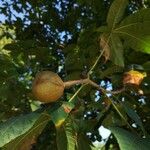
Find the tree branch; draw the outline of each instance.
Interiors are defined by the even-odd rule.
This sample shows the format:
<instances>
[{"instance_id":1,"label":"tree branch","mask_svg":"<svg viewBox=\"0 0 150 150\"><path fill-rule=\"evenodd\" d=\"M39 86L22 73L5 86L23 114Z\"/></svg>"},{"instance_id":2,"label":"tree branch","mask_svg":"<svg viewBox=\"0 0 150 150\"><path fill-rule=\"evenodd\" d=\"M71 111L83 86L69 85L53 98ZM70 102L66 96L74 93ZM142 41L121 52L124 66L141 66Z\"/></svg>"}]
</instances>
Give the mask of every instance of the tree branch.
<instances>
[{"instance_id":1,"label":"tree branch","mask_svg":"<svg viewBox=\"0 0 150 150\"><path fill-rule=\"evenodd\" d=\"M125 91L125 87L123 87L120 89L113 91L109 91L103 88L99 85L93 81L88 78L85 79L75 80L64 82L64 86L65 88L69 88L77 84L89 84L94 87L100 91L105 94L109 93L112 94L118 94L124 91Z\"/></svg>"}]
</instances>

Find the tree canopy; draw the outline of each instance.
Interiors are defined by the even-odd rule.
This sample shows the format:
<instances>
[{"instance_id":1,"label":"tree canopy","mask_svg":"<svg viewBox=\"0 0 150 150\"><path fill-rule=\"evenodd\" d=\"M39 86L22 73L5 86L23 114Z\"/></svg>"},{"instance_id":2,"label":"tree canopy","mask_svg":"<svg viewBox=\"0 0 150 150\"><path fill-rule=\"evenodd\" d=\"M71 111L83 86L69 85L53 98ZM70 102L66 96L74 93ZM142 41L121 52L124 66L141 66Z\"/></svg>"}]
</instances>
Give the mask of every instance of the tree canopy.
<instances>
[{"instance_id":1,"label":"tree canopy","mask_svg":"<svg viewBox=\"0 0 150 150\"><path fill-rule=\"evenodd\" d=\"M0 5L0 87L0 148L6 150L40 150L44 149L61 150L94 150L98 149L107 150L114 150L118 149L125 150L148 150L150 146L150 141L149 137L150 133L150 38L150 0L73 0L69 1L65 0L12 0L1 0ZM37 73L45 70L57 73L66 84L76 84L65 89L63 95L55 102L46 104L38 101L34 96L32 92L32 82ZM111 134L104 140L99 130L102 126L110 130ZM97 147L93 145L95 141L101 143Z\"/></svg>"}]
</instances>

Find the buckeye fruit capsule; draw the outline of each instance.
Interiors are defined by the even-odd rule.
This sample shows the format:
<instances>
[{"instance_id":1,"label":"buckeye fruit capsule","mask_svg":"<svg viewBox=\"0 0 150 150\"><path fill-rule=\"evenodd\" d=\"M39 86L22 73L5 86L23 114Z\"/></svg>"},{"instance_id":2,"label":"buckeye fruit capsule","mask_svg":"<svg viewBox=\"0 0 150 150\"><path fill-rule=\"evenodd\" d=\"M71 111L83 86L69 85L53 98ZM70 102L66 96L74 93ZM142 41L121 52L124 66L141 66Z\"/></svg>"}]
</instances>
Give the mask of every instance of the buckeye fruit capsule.
<instances>
[{"instance_id":1,"label":"buckeye fruit capsule","mask_svg":"<svg viewBox=\"0 0 150 150\"><path fill-rule=\"evenodd\" d=\"M40 102L48 103L57 101L63 94L64 90L64 83L60 77L55 73L50 71L44 71L37 73L37 74L34 80L33 79L32 90L33 94L37 100L42 101Z\"/></svg>"}]
</instances>

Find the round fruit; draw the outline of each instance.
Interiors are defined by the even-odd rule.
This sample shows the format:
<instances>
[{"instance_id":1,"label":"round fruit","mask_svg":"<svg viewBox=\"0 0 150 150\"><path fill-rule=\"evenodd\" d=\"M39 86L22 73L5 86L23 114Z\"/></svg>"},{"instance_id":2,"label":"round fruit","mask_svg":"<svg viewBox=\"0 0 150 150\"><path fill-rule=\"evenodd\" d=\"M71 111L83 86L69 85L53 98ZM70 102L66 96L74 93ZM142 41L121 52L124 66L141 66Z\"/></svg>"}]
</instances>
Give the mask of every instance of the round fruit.
<instances>
[{"instance_id":1,"label":"round fruit","mask_svg":"<svg viewBox=\"0 0 150 150\"><path fill-rule=\"evenodd\" d=\"M56 73L49 71L44 71L37 73L37 74L33 82L32 89L33 94L38 100L42 102L47 103L53 102L57 100L63 95L64 89L64 84L62 80Z\"/></svg>"}]
</instances>

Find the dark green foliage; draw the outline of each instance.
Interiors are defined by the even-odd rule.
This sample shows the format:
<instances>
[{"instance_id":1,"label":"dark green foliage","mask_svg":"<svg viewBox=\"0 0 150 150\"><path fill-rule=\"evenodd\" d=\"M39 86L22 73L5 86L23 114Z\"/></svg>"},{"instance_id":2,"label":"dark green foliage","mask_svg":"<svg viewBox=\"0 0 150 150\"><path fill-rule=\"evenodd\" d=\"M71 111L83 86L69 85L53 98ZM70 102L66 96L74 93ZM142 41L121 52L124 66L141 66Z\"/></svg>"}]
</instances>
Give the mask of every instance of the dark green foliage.
<instances>
[{"instance_id":1,"label":"dark green foliage","mask_svg":"<svg viewBox=\"0 0 150 150\"><path fill-rule=\"evenodd\" d=\"M39 150L43 149L62 150L91 150L95 149L91 142L104 140L99 131L99 127L103 126L110 129L114 136L111 135L105 140L103 149L118 149L145 150L149 147L150 121L149 117L150 111L150 37L150 2L147 0L140 1L132 0L74 0L70 1L64 0L25 0L18 0L12 1L2 0L0 6L0 14L5 16L0 18L0 116L0 148L8 150L21 150L34 149ZM76 85L64 91L64 95L55 103L49 104L42 104L36 101L32 94L31 88L33 79L36 73L43 70L49 70L58 73L61 78L65 81L72 80L84 79L88 77L103 88L107 90L115 90L119 93L108 93L104 90L97 89L90 85ZM139 86L129 85L125 85L125 90L123 90L123 83L124 73L131 69L137 70L147 75L143 80ZM116 126L111 128L109 126Z\"/></svg>"},{"instance_id":2,"label":"dark green foliage","mask_svg":"<svg viewBox=\"0 0 150 150\"><path fill-rule=\"evenodd\" d=\"M117 127L113 127L109 129L113 132L112 133L116 136L118 142L121 149L122 150L127 150L125 149L134 150L142 150L140 149L144 150L148 150L150 146L150 139L148 138L140 138L137 136L123 129Z\"/></svg>"}]
</instances>

